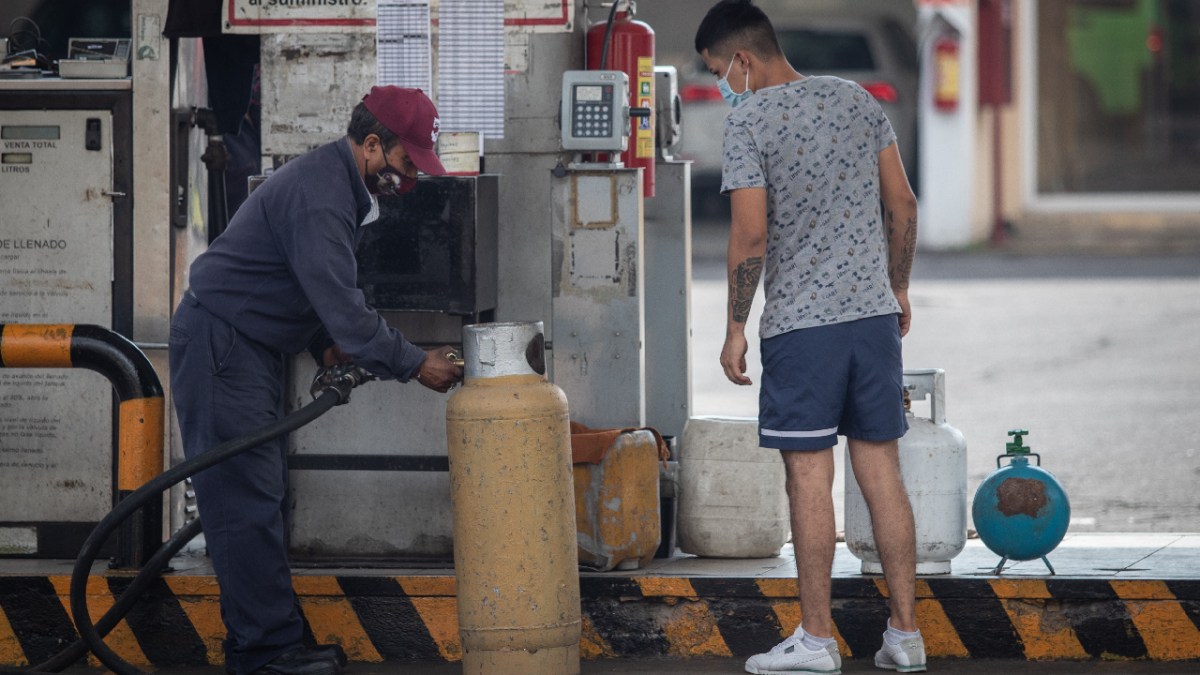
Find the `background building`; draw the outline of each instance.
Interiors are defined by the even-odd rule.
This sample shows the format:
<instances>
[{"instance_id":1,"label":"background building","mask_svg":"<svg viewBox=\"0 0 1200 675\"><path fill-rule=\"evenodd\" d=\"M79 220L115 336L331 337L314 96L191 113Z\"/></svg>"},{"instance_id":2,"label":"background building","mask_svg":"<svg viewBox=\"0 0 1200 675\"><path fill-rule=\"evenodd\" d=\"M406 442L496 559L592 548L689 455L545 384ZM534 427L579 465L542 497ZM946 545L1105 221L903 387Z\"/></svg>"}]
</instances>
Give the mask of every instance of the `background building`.
<instances>
[{"instance_id":1,"label":"background building","mask_svg":"<svg viewBox=\"0 0 1200 675\"><path fill-rule=\"evenodd\" d=\"M761 3L778 23L823 22L822 14L909 16L919 58L920 83L916 91L896 91L899 100L915 97L920 123L918 158L907 168L919 177L922 206L922 244L931 248L957 248L993 242L1028 250L1150 249L1176 251L1200 249L1200 82L1200 0L920 0L910 8L905 0L782 3L765 0ZM658 30L658 63L677 65L684 74L696 70L691 38L708 5L684 0L639 2L638 14ZM694 92L683 104L683 157L688 157L689 135L716 133L692 123L712 101Z\"/></svg>"}]
</instances>

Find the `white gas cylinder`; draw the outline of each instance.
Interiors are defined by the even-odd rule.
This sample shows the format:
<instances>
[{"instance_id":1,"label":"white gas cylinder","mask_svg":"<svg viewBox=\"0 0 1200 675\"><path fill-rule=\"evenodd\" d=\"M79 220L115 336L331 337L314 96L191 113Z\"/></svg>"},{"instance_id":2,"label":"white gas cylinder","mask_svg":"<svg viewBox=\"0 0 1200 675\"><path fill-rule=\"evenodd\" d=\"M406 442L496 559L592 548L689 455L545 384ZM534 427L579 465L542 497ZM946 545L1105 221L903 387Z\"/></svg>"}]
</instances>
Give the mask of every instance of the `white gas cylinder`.
<instances>
[{"instance_id":1,"label":"white gas cylinder","mask_svg":"<svg viewBox=\"0 0 1200 675\"><path fill-rule=\"evenodd\" d=\"M915 522L917 574L948 574L951 570L951 559L963 550L966 539L967 478L966 443L962 433L945 422L944 369L905 370L903 377L904 386L913 401L929 400L930 416L926 418L914 416L906 400L906 414L910 427L899 443L899 460L903 481L912 506ZM870 514L854 475L847 446L845 458L845 541L850 552L862 561L861 570L864 574L882 574L880 559L873 535Z\"/></svg>"},{"instance_id":2,"label":"white gas cylinder","mask_svg":"<svg viewBox=\"0 0 1200 675\"><path fill-rule=\"evenodd\" d=\"M679 484L677 519L677 542L681 551L704 557L760 558L777 556L790 536L789 508L785 489L785 470L778 450L759 447L757 420L753 418L693 417L688 420L680 437Z\"/></svg>"}]
</instances>

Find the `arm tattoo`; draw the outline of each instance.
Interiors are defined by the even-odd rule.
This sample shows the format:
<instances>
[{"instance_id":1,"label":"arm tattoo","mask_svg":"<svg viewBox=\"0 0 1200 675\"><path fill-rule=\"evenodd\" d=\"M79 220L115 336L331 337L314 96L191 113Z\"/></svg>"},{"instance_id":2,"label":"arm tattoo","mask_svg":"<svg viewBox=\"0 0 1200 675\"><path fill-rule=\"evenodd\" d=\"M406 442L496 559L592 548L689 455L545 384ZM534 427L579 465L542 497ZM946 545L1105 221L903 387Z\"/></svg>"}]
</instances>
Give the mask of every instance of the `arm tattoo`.
<instances>
[{"instance_id":1,"label":"arm tattoo","mask_svg":"<svg viewBox=\"0 0 1200 675\"><path fill-rule=\"evenodd\" d=\"M759 282L763 264L763 257L751 257L739 263L729 276L729 299L732 322L743 323L747 321L753 298Z\"/></svg>"},{"instance_id":2,"label":"arm tattoo","mask_svg":"<svg viewBox=\"0 0 1200 675\"><path fill-rule=\"evenodd\" d=\"M889 272L891 286L896 290L906 290L909 286L909 282L916 251L917 235L916 216L911 216L905 224L901 249L898 255L891 262ZM894 216L889 211L889 236L894 230Z\"/></svg>"}]
</instances>

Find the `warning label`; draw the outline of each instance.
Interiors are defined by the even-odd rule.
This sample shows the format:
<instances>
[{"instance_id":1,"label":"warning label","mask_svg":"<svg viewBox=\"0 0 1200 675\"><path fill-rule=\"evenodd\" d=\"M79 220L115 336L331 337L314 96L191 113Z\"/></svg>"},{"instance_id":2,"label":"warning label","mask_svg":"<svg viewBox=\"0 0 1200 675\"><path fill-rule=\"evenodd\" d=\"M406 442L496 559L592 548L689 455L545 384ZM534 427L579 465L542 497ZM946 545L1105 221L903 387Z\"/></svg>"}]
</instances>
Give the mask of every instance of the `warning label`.
<instances>
[{"instance_id":1,"label":"warning label","mask_svg":"<svg viewBox=\"0 0 1200 675\"><path fill-rule=\"evenodd\" d=\"M344 32L375 31L376 0L226 0L224 29L225 33L251 33L307 31L312 32Z\"/></svg>"},{"instance_id":2,"label":"warning label","mask_svg":"<svg viewBox=\"0 0 1200 675\"><path fill-rule=\"evenodd\" d=\"M375 30L378 4L389 0L224 0L223 32L253 34L275 32L371 32ZM509 33L558 32L569 32L573 27L574 0L503 0L504 24ZM427 4L436 17L439 2L435 0L413 0L414 3Z\"/></svg>"}]
</instances>

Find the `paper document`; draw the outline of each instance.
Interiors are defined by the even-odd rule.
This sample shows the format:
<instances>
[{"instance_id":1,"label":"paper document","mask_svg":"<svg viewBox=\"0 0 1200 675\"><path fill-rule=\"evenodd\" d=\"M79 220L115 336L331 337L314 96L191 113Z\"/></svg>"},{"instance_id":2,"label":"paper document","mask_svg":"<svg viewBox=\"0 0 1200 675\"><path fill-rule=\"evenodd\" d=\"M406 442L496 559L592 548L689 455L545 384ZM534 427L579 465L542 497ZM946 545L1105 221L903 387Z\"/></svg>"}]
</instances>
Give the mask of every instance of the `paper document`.
<instances>
[{"instance_id":1,"label":"paper document","mask_svg":"<svg viewBox=\"0 0 1200 675\"><path fill-rule=\"evenodd\" d=\"M411 88L419 88L432 98L432 74L430 9L428 0L378 0L376 21L377 81L378 85L393 85Z\"/></svg>"},{"instance_id":2,"label":"paper document","mask_svg":"<svg viewBox=\"0 0 1200 675\"><path fill-rule=\"evenodd\" d=\"M505 0L455 0L440 3L438 44L439 48L438 107L443 131L478 131L485 138L501 139L504 135L504 76Z\"/></svg>"}]
</instances>

